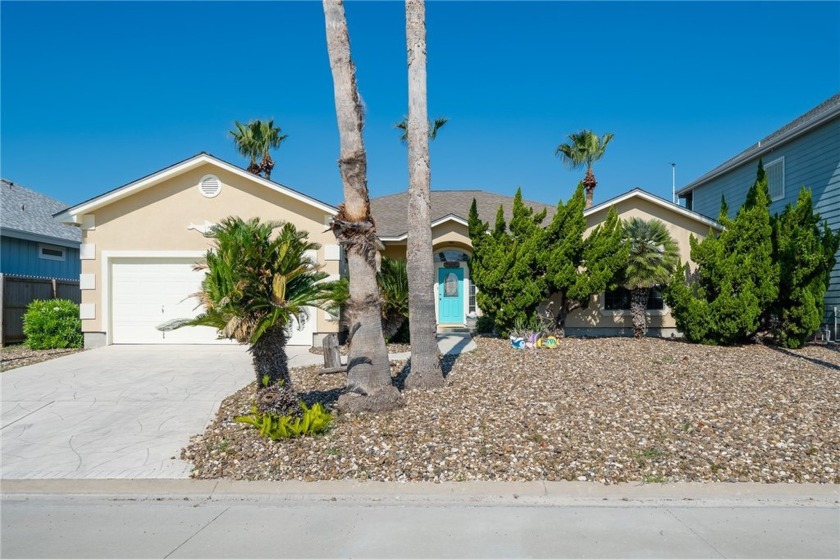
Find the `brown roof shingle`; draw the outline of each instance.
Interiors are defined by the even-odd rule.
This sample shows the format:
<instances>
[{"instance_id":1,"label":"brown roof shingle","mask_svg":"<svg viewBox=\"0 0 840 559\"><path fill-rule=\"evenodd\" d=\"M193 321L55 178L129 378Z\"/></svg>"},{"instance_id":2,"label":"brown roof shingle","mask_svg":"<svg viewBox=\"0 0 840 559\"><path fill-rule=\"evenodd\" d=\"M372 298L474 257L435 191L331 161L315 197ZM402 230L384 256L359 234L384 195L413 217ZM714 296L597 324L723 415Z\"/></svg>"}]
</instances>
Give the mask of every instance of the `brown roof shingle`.
<instances>
[{"instance_id":1,"label":"brown roof shingle","mask_svg":"<svg viewBox=\"0 0 840 559\"><path fill-rule=\"evenodd\" d=\"M467 221L472 200L476 199L479 215L482 220L492 225L495 219L495 215L500 205L504 207L505 219L509 223L511 217L514 197L478 190L439 190L431 192L431 221L433 222L449 215L453 215ZM371 211L376 224L377 235L381 237L396 237L405 234L407 230L408 192L402 192L371 199ZM551 219L555 211L555 206L533 201L525 200L525 204L537 211L547 209L546 223Z\"/></svg>"}]
</instances>

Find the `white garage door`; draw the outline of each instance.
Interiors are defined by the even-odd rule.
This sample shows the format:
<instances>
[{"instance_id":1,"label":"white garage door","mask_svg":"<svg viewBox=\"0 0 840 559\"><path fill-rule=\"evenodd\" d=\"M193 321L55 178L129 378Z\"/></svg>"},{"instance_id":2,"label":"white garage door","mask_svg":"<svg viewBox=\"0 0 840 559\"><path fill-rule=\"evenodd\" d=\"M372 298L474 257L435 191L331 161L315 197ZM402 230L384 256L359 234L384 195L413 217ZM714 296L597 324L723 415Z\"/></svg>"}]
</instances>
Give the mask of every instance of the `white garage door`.
<instances>
[{"instance_id":1,"label":"white garage door","mask_svg":"<svg viewBox=\"0 0 840 559\"><path fill-rule=\"evenodd\" d=\"M191 295L199 291L204 272L193 270L195 259L154 258L116 259L111 266L111 306L112 344L196 344L231 343L226 340L218 340L216 330L210 327L185 327L165 332L158 331L157 326L174 319L192 318L200 312L197 299ZM298 330L295 323L289 345L311 345L314 328L314 320L308 320L303 330ZM309 310L310 315L314 317L314 310Z\"/></svg>"}]
</instances>

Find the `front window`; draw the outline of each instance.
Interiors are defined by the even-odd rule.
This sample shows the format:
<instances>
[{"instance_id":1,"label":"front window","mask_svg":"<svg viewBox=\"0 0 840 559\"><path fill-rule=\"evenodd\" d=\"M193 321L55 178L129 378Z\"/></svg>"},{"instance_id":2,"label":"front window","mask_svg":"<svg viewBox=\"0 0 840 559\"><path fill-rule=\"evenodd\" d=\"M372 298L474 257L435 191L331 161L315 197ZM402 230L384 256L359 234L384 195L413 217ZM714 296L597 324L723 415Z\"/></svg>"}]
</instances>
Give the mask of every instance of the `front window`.
<instances>
[{"instance_id":1,"label":"front window","mask_svg":"<svg viewBox=\"0 0 840 559\"><path fill-rule=\"evenodd\" d=\"M785 194L784 167L784 158L780 158L768 163L765 167L765 171L769 193L772 201L776 201L784 198Z\"/></svg>"},{"instance_id":2,"label":"front window","mask_svg":"<svg viewBox=\"0 0 840 559\"><path fill-rule=\"evenodd\" d=\"M50 245L45 245L41 244L43 245L39 245L39 258L48 260L65 261L65 249L62 247Z\"/></svg>"},{"instance_id":3,"label":"front window","mask_svg":"<svg viewBox=\"0 0 840 559\"><path fill-rule=\"evenodd\" d=\"M455 250L444 250L436 254L436 259L440 262L465 262L468 260L468 256L463 252Z\"/></svg>"},{"instance_id":4,"label":"front window","mask_svg":"<svg viewBox=\"0 0 840 559\"><path fill-rule=\"evenodd\" d=\"M604 301L604 310L613 311L622 311L631 309L631 293L627 288L619 287L618 289L605 292ZM649 290L649 296L646 310L651 311L660 311L664 310L664 301L662 293L659 288L655 287Z\"/></svg>"}]
</instances>

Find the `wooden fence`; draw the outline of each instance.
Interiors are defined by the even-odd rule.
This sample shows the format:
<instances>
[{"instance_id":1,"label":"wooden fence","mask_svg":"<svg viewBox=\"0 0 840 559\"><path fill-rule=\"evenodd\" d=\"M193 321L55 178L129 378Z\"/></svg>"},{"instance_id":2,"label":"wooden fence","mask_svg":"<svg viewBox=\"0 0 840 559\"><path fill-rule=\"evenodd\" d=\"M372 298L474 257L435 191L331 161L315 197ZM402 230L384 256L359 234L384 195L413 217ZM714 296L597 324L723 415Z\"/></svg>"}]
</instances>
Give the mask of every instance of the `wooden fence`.
<instances>
[{"instance_id":1,"label":"wooden fence","mask_svg":"<svg viewBox=\"0 0 840 559\"><path fill-rule=\"evenodd\" d=\"M0 340L0 347L10 343L22 342L24 338L23 329L23 316L29 303L34 300L53 299L69 299L79 304L81 300L81 294L78 280L52 279L0 275L0 295L2 315L2 336Z\"/></svg>"}]
</instances>

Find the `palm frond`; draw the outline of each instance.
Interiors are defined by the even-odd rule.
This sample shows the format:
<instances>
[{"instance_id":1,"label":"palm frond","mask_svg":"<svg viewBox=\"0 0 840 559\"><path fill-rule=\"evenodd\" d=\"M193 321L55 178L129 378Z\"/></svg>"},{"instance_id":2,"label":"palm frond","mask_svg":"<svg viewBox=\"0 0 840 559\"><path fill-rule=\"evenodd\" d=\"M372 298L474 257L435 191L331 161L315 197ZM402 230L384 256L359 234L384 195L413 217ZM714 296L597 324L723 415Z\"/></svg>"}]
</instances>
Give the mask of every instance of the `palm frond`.
<instances>
[{"instance_id":1,"label":"palm frond","mask_svg":"<svg viewBox=\"0 0 840 559\"><path fill-rule=\"evenodd\" d=\"M673 271L679 260L678 248L663 222L656 219L646 221L639 218L633 218L624 223L623 234L629 249L629 258L624 280L624 287L631 289L648 289L666 283L672 275Z\"/></svg>"}]
</instances>

